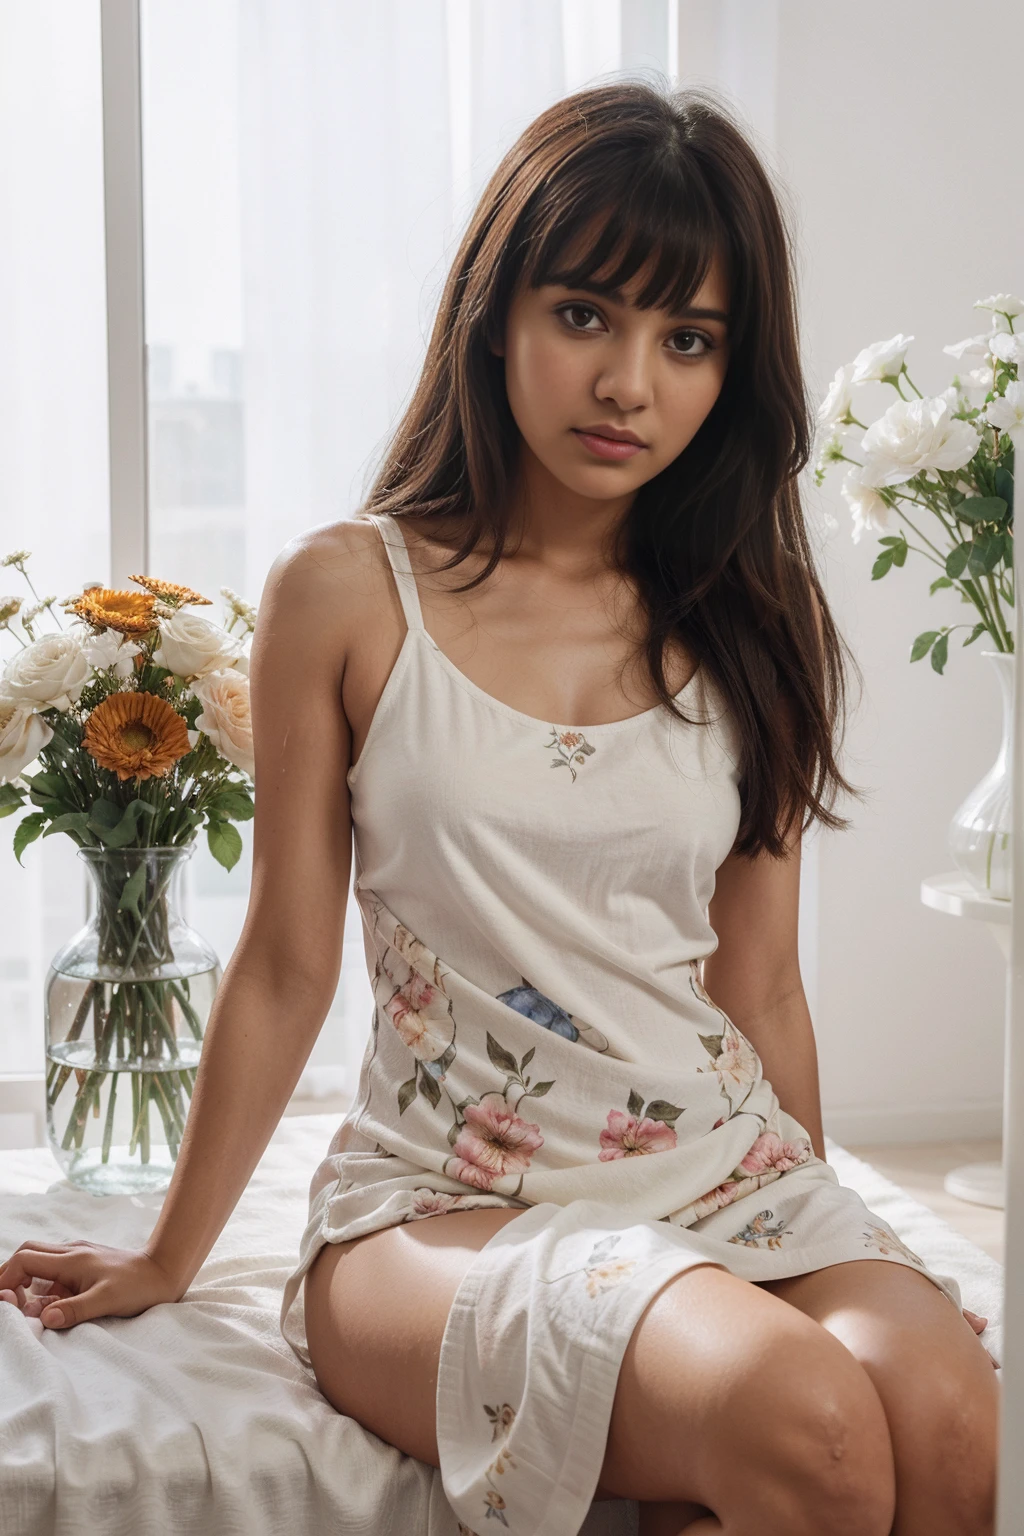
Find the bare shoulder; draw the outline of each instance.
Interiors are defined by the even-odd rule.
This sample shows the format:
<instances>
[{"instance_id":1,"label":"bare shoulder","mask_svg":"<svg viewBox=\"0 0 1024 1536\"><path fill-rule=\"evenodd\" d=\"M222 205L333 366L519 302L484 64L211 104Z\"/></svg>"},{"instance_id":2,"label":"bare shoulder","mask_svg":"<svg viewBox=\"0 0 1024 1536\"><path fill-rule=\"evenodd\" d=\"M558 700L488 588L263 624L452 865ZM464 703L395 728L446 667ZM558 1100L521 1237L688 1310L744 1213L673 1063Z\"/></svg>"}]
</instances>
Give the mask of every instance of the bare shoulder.
<instances>
[{"instance_id":1,"label":"bare shoulder","mask_svg":"<svg viewBox=\"0 0 1024 1536\"><path fill-rule=\"evenodd\" d=\"M336 653L350 635L357 635L391 611L392 599L387 558L379 532L370 521L352 518L313 527L293 537L276 556L267 576L260 607L278 631L310 633L315 631Z\"/></svg>"}]
</instances>

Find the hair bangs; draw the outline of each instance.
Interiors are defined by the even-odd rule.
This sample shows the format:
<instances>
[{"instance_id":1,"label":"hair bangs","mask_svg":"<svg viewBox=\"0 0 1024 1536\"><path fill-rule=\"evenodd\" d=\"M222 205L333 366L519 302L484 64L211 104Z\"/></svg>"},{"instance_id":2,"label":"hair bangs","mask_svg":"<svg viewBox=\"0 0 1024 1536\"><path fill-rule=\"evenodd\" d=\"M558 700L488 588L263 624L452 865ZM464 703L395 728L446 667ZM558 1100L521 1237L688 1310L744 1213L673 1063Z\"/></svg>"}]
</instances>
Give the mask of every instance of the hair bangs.
<instances>
[{"instance_id":1,"label":"hair bangs","mask_svg":"<svg viewBox=\"0 0 1024 1536\"><path fill-rule=\"evenodd\" d=\"M629 184L609 191L606 163L595 167L594 178L580 177L567 199L563 188L550 187L530 240L536 255L524 265L524 280L533 288L548 284L591 288L606 295L625 289L639 273L645 274L633 301L642 309L662 308L681 315L700 288L716 254L726 261L730 244L723 224L702 182L680 176L677 169L655 164L638 178L631 163Z\"/></svg>"}]
</instances>

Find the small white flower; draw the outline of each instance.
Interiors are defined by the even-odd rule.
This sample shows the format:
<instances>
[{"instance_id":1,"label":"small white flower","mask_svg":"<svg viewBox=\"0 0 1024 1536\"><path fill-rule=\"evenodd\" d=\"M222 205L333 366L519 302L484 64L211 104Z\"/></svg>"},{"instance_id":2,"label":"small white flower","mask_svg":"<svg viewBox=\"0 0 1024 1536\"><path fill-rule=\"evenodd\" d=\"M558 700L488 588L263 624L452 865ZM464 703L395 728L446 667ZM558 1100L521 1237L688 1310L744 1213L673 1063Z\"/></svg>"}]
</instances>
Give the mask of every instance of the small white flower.
<instances>
[{"instance_id":1,"label":"small white flower","mask_svg":"<svg viewBox=\"0 0 1024 1536\"><path fill-rule=\"evenodd\" d=\"M845 421L850 414L852 398L852 388L851 377L854 365L848 363L840 366L817 413L817 420L822 427L830 427Z\"/></svg>"},{"instance_id":2,"label":"small white flower","mask_svg":"<svg viewBox=\"0 0 1024 1536\"><path fill-rule=\"evenodd\" d=\"M214 671L199 679L193 685L193 691L203 705L202 713L196 718L196 728L207 735L217 750L232 763L254 778L254 761L248 678L240 673L236 666L226 670Z\"/></svg>"},{"instance_id":3,"label":"small white flower","mask_svg":"<svg viewBox=\"0 0 1024 1536\"><path fill-rule=\"evenodd\" d=\"M0 566L6 567L13 566L20 569L28 560L31 555L31 551L20 549L11 552L0 560Z\"/></svg>"},{"instance_id":4,"label":"small white flower","mask_svg":"<svg viewBox=\"0 0 1024 1536\"><path fill-rule=\"evenodd\" d=\"M988 404L982 418L1002 432L1024 427L1024 382L1015 381L1008 383L1004 396L998 397Z\"/></svg>"},{"instance_id":5,"label":"small white flower","mask_svg":"<svg viewBox=\"0 0 1024 1536\"><path fill-rule=\"evenodd\" d=\"M1024 312L1024 302L1017 296L1006 293L1000 293L991 296L987 299L976 301L973 307L1002 314L1006 316L1014 317Z\"/></svg>"},{"instance_id":6,"label":"small white flower","mask_svg":"<svg viewBox=\"0 0 1024 1536\"><path fill-rule=\"evenodd\" d=\"M861 478L865 485L879 487L901 483L926 470L955 470L967 463L977 451L981 439L971 423L952 417L947 398L933 397L908 401L898 400L865 432L861 446L866 457Z\"/></svg>"},{"instance_id":7,"label":"small white flower","mask_svg":"<svg viewBox=\"0 0 1024 1536\"><path fill-rule=\"evenodd\" d=\"M22 598L15 596L0 597L0 625L6 625L8 621L18 613L22 606Z\"/></svg>"},{"instance_id":8,"label":"small white flower","mask_svg":"<svg viewBox=\"0 0 1024 1536\"><path fill-rule=\"evenodd\" d=\"M183 608L160 624L160 639L154 654L155 661L180 677L200 677L232 665L241 653L242 641L231 636L221 627Z\"/></svg>"},{"instance_id":9,"label":"small white flower","mask_svg":"<svg viewBox=\"0 0 1024 1536\"><path fill-rule=\"evenodd\" d=\"M33 642L8 662L0 690L16 702L37 710L52 707L65 710L78 700L90 676L90 667L76 638L68 633L45 635Z\"/></svg>"},{"instance_id":10,"label":"small white flower","mask_svg":"<svg viewBox=\"0 0 1024 1536\"><path fill-rule=\"evenodd\" d=\"M0 783L12 783L52 739L53 729L33 710L0 693Z\"/></svg>"},{"instance_id":11,"label":"small white flower","mask_svg":"<svg viewBox=\"0 0 1024 1536\"><path fill-rule=\"evenodd\" d=\"M863 349L854 360L849 382L854 385L872 381L883 381L897 378L903 366L906 350L915 337L899 334L886 341L875 343Z\"/></svg>"},{"instance_id":12,"label":"small white flower","mask_svg":"<svg viewBox=\"0 0 1024 1536\"><path fill-rule=\"evenodd\" d=\"M1002 361L1011 364L1018 365L1024 362L1024 334L1008 333L1001 333L991 339L990 349L993 355Z\"/></svg>"},{"instance_id":13,"label":"small white flower","mask_svg":"<svg viewBox=\"0 0 1024 1536\"><path fill-rule=\"evenodd\" d=\"M882 532L890 526L890 508L881 498L874 487L864 482L860 466L852 465L842 481L841 492L851 512L853 521L851 532L853 542L858 543L864 532Z\"/></svg>"},{"instance_id":14,"label":"small white flower","mask_svg":"<svg viewBox=\"0 0 1024 1536\"><path fill-rule=\"evenodd\" d=\"M85 658L96 671L113 668L116 676L123 680L130 676L134 670L133 659L142 649L137 643L109 629L98 632L87 630L80 642Z\"/></svg>"},{"instance_id":15,"label":"small white flower","mask_svg":"<svg viewBox=\"0 0 1024 1536\"><path fill-rule=\"evenodd\" d=\"M954 357L959 361L966 355L975 356L987 356L990 351L990 334L972 336L954 344L943 347L944 352Z\"/></svg>"}]
</instances>

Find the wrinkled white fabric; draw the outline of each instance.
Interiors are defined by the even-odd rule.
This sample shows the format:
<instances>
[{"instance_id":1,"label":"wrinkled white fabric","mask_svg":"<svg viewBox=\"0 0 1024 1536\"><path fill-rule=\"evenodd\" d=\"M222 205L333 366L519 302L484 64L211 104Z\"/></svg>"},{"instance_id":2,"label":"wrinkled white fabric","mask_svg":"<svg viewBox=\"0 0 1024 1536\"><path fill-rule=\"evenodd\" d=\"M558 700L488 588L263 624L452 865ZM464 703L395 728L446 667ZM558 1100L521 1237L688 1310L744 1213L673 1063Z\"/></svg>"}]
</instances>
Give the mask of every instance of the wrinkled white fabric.
<instances>
[{"instance_id":1,"label":"wrinkled white fabric","mask_svg":"<svg viewBox=\"0 0 1024 1536\"><path fill-rule=\"evenodd\" d=\"M306 1220L308 1175L336 1123L336 1115L284 1119L207 1261L184 1299L129 1319L107 1319L52 1333L11 1306L0 1304L0 1528L5 1536L172 1536L296 1536L459 1536L438 1470L405 1456L330 1406L278 1333L281 1292ZM79 1237L116 1245L140 1246L152 1230L161 1197L93 1197L68 1186L45 1148L0 1153L0 1254L7 1255L27 1237L53 1242ZM1002 1266L864 1164L829 1141L829 1163L933 1268L956 1275L967 1305L992 1319L982 1339L997 1359L1001 1357ZM635 1536L636 1505L625 1501L598 1501L583 1527L584 1536Z\"/></svg>"}]
</instances>

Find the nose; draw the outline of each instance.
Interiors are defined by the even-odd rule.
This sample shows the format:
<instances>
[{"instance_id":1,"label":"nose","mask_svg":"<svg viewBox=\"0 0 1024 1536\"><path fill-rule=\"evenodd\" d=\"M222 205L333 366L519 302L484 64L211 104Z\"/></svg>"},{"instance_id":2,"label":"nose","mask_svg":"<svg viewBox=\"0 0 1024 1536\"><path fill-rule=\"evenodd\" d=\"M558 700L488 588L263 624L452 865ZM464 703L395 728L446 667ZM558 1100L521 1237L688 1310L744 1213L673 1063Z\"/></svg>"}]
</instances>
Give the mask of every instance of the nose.
<instances>
[{"instance_id":1,"label":"nose","mask_svg":"<svg viewBox=\"0 0 1024 1536\"><path fill-rule=\"evenodd\" d=\"M639 410L651 404L653 393L653 362L651 358L649 341L639 336L618 338L607 351L603 351L600 368L594 387L596 399L612 403L622 413Z\"/></svg>"}]
</instances>

